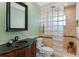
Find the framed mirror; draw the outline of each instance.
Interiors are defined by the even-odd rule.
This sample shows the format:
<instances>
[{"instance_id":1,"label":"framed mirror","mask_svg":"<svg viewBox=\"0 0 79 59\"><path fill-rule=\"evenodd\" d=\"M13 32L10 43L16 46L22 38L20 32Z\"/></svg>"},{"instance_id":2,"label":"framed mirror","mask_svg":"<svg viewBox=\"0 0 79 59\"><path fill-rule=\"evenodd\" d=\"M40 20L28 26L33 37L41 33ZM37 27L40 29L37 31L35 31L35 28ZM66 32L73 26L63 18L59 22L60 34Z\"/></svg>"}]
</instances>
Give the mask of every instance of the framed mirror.
<instances>
[{"instance_id":1,"label":"framed mirror","mask_svg":"<svg viewBox=\"0 0 79 59\"><path fill-rule=\"evenodd\" d=\"M27 5L21 2L7 2L6 5L6 30L7 32L12 31L19 31L28 30L28 9Z\"/></svg>"}]
</instances>

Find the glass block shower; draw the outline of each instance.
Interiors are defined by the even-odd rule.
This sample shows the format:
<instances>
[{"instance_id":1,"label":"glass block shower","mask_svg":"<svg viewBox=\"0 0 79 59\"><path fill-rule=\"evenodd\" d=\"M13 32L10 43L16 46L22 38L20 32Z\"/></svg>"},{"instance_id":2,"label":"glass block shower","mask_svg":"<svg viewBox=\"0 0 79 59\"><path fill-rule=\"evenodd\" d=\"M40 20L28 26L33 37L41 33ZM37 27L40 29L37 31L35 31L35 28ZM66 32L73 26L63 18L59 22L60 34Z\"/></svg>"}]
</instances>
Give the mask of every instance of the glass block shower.
<instances>
[{"instance_id":1,"label":"glass block shower","mask_svg":"<svg viewBox=\"0 0 79 59\"><path fill-rule=\"evenodd\" d=\"M64 8L63 3L59 8L58 4L57 6L53 6L51 5L50 7L50 5L46 7L41 8L41 27L44 33L48 33L48 32L52 33L53 39L54 40L58 40L63 41L63 36L65 23L66 18L65 17L64 12Z\"/></svg>"}]
</instances>

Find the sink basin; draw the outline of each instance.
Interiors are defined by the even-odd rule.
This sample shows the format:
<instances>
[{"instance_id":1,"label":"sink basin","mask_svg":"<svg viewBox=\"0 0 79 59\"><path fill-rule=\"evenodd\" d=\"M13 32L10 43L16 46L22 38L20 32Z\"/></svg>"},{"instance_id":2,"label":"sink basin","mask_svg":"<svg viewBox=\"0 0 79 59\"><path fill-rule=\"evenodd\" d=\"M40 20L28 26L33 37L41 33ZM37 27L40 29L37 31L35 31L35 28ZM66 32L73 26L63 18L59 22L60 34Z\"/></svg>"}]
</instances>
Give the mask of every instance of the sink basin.
<instances>
[{"instance_id":1,"label":"sink basin","mask_svg":"<svg viewBox=\"0 0 79 59\"><path fill-rule=\"evenodd\" d=\"M28 42L26 41L17 41L13 43L12 46L17 47L22 46Z\"/></svg>"}]
</instances>

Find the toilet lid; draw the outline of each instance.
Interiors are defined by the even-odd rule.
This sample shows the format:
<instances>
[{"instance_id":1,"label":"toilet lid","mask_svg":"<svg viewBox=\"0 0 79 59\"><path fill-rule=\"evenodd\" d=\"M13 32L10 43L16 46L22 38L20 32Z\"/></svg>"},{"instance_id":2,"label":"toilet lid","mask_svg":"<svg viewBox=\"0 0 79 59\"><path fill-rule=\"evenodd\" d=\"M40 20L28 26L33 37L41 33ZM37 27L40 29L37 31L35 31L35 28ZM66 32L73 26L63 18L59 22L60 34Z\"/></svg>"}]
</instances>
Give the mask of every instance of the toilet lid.
<instances>
[{"instance_id":1,"label":"toilet lid","mask_svg":"<svg viewBox=\"0 0 79 59\"><path fill-rule=\"evenodd\" d=\"M55 50L49 47L43 47L41 48L47 51L53 51Z\"/></svg>"}]
</instances>

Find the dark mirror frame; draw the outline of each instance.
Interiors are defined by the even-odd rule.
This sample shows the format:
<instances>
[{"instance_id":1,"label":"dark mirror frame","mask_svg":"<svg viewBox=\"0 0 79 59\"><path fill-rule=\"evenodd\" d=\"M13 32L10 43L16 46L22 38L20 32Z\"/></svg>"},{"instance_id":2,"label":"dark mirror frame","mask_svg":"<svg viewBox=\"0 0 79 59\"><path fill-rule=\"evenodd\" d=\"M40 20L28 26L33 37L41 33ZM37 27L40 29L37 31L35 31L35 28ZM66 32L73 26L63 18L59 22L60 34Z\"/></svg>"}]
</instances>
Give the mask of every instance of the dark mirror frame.
<instances>
[{"instance_id":1,"label":"dark mirror frame","mask_svg":"<svg viewBox=\"0 0 79 59\"><path fill-rule=\"evenodd\" d=\"M11 12L10 14L11 8L11 2L6 2L6 32L17 31L21 31L28 30L28 9L27 5L21 2L13 2L16 3L24 7L25 7L25 28L10 28L10 22L11 18L10 20L11 16L10 18ZM17 20L17 19L16 18L16 20Z\"/></svg>"}]
</instances>

